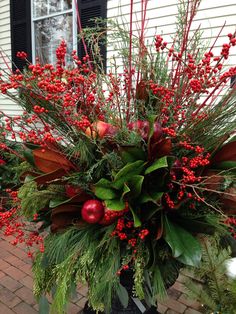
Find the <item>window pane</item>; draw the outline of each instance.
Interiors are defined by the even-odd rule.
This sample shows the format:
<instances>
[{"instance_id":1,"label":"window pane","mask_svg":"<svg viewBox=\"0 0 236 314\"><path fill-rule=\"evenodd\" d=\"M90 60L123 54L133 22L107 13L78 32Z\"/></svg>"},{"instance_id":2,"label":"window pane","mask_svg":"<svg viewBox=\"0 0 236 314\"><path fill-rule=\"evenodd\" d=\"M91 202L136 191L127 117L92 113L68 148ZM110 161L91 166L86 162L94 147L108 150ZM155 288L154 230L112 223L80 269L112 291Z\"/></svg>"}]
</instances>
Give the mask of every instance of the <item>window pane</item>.
<instances>
[{"instance_id":1,"label":"window pane","mask_svg":"<svg viewBox=\"0 0 236 314\"><path fill-rule=\"evenodd\" d=\"M67 10L72 8L72 0L33 0L33 14L34 18L44 16L50 14L57 13L62 11Z\"/></svg>"},{"instance_id":2,"label":"window pane","mask_svg":"<svg viewBox=\"0 0 236 314\"><path fill-rule=\"evenodd\" d=\"M45 64L47 63L51 63L55 64L56 62L55 51L59 44L62 39L64 39L68 46L68 50L70 53L73 49L73 35L72 18L72 14L65 14L54 17L45 19L35 22L35 39L36 57L39 57L41 63Z\"/></svg>"}]
</instances>

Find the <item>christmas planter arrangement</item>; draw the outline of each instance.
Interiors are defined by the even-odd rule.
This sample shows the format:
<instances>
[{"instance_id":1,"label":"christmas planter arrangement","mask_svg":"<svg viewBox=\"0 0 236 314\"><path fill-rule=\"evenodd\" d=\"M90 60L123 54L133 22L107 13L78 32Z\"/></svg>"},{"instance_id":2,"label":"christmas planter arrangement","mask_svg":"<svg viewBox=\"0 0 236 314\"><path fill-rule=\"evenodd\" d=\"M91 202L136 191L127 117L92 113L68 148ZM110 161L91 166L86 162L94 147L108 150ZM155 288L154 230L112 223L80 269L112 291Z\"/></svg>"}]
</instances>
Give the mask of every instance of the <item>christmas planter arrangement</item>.
<instances>
[{"instance_id":1,"label":"christmas planter arrangement","mask_svg":"<svg viewBox=\"0 0 236 314\"><path fill-rule=\"evenodd\" d=\"M89 288L88 297L89 307L95 311L118 313L114 304L119 301L123 312L130 302L130 295L140 300L144 300L148 307L156 306L157 298L165 295L165 290L175 282L181 267L188 265L197 267L201 260L201 237L228 234L235 210L235 188L234 184L236 161L235 140L234 136L236 111L235 101L236 89L229 87L230 77L236 74L236 67L224 70L223 63L236 43L234 34L228 35L220 53L214 55L214 47L202 53L198 31L191 32L191 24L200 1L195 0L182 3L177 31L178 36L173 44L164 42L160 35L156 36L152 47L145 46L144 33L146 2L142 1L142 25L138 42L131 31L127 33L119 28L119 34L114 31L112 35L122 35L124 47L123 73L119 74L118 67L112 67L106 74L87 54L81 61L73 51L72 56L75 67L65 65L66 43L62 42L56 51L57 65L29 64L24 72L18 71L9 75L2 71L0 87L2 93L6 94L22 106L23 112L21 116L11 117L2 112L2 135L22 144L17 153L23 159L18 171L21 182L15 189L10 190L12 209L1 214L1 224L7 234L17 234L14 244L25 241L28 247L39 243L39 251L34 258L34 292L42 307L47 308L46 295L53 294L52 313L63 313L66 305L78 282L87 283ZM24 217L35 223L35 229L31 232L24 231ZM44 240L39 233L45 230L49 232ZM131 287L123 282L131 277ZM19 52L18 57L26 59L25 53ZM1 148L7 151L9 146L2 144ZM19 90L19 96L14 93L12 89ZM93 50L89 43L87 51Z\"/></svg>"}]
</instances>

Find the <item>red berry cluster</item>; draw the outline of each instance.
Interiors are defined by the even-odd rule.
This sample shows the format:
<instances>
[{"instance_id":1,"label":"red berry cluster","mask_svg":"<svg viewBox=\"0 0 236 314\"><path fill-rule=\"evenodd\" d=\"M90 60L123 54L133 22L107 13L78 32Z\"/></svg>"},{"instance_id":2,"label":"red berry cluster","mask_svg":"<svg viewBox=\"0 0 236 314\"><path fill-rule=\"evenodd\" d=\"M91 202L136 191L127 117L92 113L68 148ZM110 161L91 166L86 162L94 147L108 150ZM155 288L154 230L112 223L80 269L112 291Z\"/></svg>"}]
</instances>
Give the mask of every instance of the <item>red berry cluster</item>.
<instances>
[{"instance_id":1,"label":"red berry cluster","mask_svg":"<svg viewBox=\"0 0 236 314\"><path fill-rule=\"evenodd\" d=\"M21 59L26 59L27 57L27 53L23 51L18 51L20 52L17 52L16 56Z\"/></svg>"},{"instance_id":2,"label":"red berry cluster","mask_svg":"<svg viewBox=\"0 0 236 314\"><path fill-rule=\"evenodd\" d=\"M111 224L119 218L125 215L129 210L128 204L126 204L126 208L125 206L124 210L118 211L112 210L108 210L110 209L105 208L105 212L103 217L101 221L99 221L100 224L105 225L109 225ZM119 230L120 226L121 226L121 231L123 228L123 224L122 227L121 225L122 223L122 221L124 221L119 219L117 223L117 230Z\"/></svg>"},{"instance_id":3,"label":"red berry cluster","mask_svg":"<svg viewBox=\"0 0 236 314\"><path fill-rule=\"evenodd\" d=\"M127 240L128 244L132 247L135 247L137 244L138 239L142 240L146 240L145 239L149 233L149 230L145 228L144 229L136 228L134 226L132 221L128 220L124 217L118 219L117 224L115 229L111 234L112 237L116 236L121 240Z\"/></svg>"},{"instance_id":4,"label":"red berry cluster","mask_svg":"<svg viewBox=\"0 0 236 314\"><path fill-rule=\"evenodd\" d=\"M236 239L236 218L234 217L228 217L225 221L224 223L229 227L229 230L235 239Z\"/></svg>"},{"instance_id":5,"label":"red berry cluster","mask_svg":"<svg viewBox=\"0 0 236 314\"><path fill-rule=\"evenodd\" d=\"M156 35L155 39L155 43L156 51L160 51L160 49L162 50L166 48L167 44L167 42L163 42L163 38L159 35Z\"/></svg>"}]
</instances>

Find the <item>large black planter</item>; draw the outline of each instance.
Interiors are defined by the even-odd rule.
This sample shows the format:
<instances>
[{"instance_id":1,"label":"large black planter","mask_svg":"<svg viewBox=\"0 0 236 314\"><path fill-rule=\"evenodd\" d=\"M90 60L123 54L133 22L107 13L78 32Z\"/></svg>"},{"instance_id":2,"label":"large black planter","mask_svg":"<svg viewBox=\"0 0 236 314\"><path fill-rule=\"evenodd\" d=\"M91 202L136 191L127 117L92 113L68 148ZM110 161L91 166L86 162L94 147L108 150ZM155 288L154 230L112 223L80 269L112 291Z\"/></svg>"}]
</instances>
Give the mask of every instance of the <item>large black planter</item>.
<instances>
[{"instance_id":1,"label":"large black planter","mask_svg":"<svg viewBox=\"0 0 236 314\"><path fill-rule=\"evenodd\" d=\"M126 271L121 274L120 279L121 284L126 288L130 297L129 296L129 301L128 305L125 309L117 296L113 301L112 299L112 303L111 312L108 314L139 314L143 313L148 314L157 314L158 312L156 307L146 308L147 307L138 300L132 297L133 277L133 272L131 271ZM96 313L93 309L88 306L88 303L86 303L82 313L85 314L96 314ZM104 314L101 312L97 313L99 314Z\"/></svg>"}]
</instances>

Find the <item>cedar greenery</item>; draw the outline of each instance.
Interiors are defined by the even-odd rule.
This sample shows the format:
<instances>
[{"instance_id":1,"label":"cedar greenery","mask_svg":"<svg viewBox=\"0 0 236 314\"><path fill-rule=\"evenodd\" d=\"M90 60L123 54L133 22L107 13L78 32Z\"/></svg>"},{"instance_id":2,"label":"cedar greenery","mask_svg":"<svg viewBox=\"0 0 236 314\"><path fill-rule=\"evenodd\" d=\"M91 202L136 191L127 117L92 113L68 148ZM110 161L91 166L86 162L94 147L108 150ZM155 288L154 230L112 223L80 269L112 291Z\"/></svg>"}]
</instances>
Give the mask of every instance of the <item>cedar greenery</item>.
<instances>
[{"instance_id":1,"label":"cedar greenery","mask_svg":"<svg viewBox=\"0 0 236 314\"><path fill-rule=\"evenodd\" d=\"M236 305L236 280L226 276L226 261L231 258L231 250L228 248L223 248L218 239L214 238L204 239L203 251L203 255L201 264L198 268L194 269L194 277L200 279L202 283L197 283L196 280L189 280L186 284L189 297L194 300L198 300L204 307L204 313L212 313L212 312L229 314L234 312Z\"/></svg>"}]
</instances>

